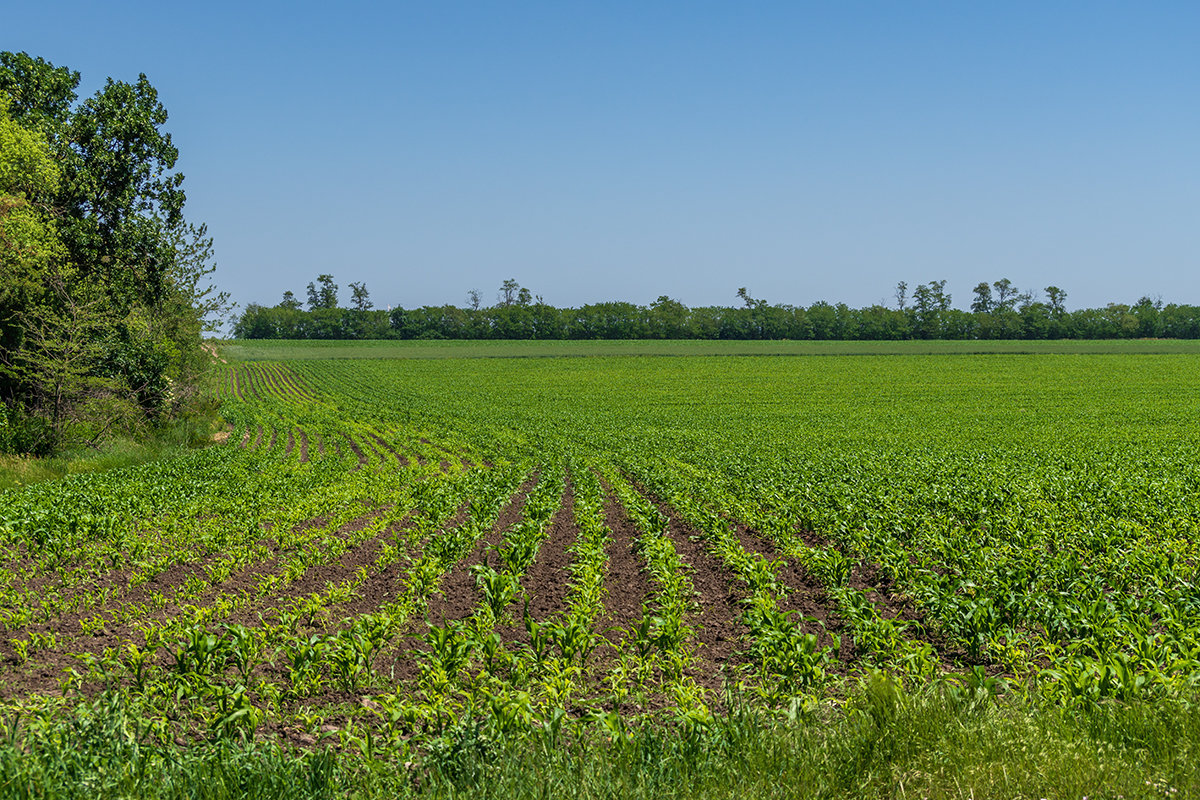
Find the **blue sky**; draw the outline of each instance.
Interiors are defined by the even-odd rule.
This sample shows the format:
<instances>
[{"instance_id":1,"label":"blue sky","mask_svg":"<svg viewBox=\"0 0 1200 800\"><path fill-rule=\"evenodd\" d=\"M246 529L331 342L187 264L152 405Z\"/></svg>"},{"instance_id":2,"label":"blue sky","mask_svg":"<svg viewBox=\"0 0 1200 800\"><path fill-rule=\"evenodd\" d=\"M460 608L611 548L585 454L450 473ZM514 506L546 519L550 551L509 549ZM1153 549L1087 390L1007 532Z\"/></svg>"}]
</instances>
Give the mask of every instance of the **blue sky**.
<instances>
[{"instance_id":1,"label":"blue sky","mask_svg":"<svg viewBox=\"0 0 1200 800\"><path fill-rule=\"evenodd\" d=\"M131 81L145 71L171 115L167 127L180 149L190 220L207 223L216 243L218 284L241 302L276 303L285 288L300 294L317 273L332 273L348 302L348 282L364 281L378 306L463 303L473 287L492 303L501 282L510 276L557 306L618 299L647 304L664 293L691 305L734 304L739 286L772 303L891 303L894 284L945 279L956 306L967 307L974 284L1007 277L1024 290L1060 285L1073 308L1159 295L1166 301L1200 303L1200 6L1193 2L664 2L192 3L63 2L9 4L0 27L0 49L24 51L83 72L82 94L96 90L107 76Z\"/></svg>"}]
</instances>

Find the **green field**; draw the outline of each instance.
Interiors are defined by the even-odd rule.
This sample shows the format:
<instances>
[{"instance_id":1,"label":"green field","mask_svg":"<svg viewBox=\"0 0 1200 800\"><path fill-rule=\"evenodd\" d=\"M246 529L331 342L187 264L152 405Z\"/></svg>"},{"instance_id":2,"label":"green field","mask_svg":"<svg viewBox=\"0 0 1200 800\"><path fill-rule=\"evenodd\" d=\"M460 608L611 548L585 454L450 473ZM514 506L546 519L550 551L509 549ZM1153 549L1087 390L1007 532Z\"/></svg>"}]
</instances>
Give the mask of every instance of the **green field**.
<instances>
[{"instance_id":1,"label":"green field","mask_svg":"<svg viewBox=\"0 0 1200 800\"><path fill-rule=\"evenodd\" d=\"M754 342L265 343L226 345L221 392L230 429L223 444L151 465L76 476L0 494L5 720L9 750L0 745L0 779L46 786L81 767L62 754L37 758L40 742L73 735L88 743L80 759L125 759L184 783L206 773L222 787L242 773L264 797L283 784L297 797L352 793L578 796L1152 797L1200 794L1200 588L1200 351L1183 342L850 344Z\"/></svg>"},{"instance_id":2,"label":"green field","mask_svg":"<svg viewBox=\"0 0 1200 800\"><path fill-rule=\"evenodd\" d=\"M1200 354L1200 340L1160 339L1115 339L1090 341L1072 340L1050 341L826 341L601 340L548 340L542 341L482 340L400 341L394 340L356 341L236 340L223 343L221 349L227 358L240 361L268 361L308 359L481 358L597 356L765 355L769 356L967 354L1171 354Z\"/></svg>"}]
</instances>

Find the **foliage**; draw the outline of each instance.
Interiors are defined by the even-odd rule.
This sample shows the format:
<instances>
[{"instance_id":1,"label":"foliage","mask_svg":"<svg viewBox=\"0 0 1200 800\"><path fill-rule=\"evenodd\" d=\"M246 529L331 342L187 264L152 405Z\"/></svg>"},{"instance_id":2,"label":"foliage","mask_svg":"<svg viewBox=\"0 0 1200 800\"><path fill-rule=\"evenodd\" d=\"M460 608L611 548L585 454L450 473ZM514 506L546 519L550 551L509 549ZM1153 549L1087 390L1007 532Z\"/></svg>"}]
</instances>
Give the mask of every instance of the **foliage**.
<instances>
[{"instance_id":1,"label":"foliage","mask_svg":"<svg viewBox=\"0 0 1200 800\"><path fill-rule=\"evenodd\" d=\"M1132 306L1112 304L1103 309L1065 310L1066 291L1054 286L1045 287L1046 302L1036 301L1032 292L1021 292L1006 279L976 286L970 313L953 308L943 280L917 285L907 306L907 283L897 294L899 308L888 308L878 304L859 309L818 300L807 307L773 304L750 296L744 286L737 291L743 306L690 308L664 294L647 306L624 302L593 303L575 309L549 306L511 278L502 284L496 306L481 308L478 291L470 295L467 308L452 305L372 310L363 284L355 284L352 308L337 308L336 287L329 275L321 275L323 289L309 283L309 311L302 311L292 292L286 290L283 302L273 308L250 303L235 322L233 332L238 339L285 339L614 340L637 339L885 341L910 340L1050 340L1055 339L1200 338L1200 306L1155 303L1144 297ZM992 301L993 286L1001 299Z\"/></svg>"},{"instance_id":2,"label":"foliage","mask_svg":"<svg viewBox=\"0 0 1200 800\"><path fill-rule=\"evenodd\" d=\"M144 74L133 84L110 79L95 95L77 103L78 74L23 53L0 54L0 264L7 277L0 289L0 402L47 419L52 448L94 441L114 429L196 412L201 404L198 386L209 365L199 338L209 316L225 308L226 298L206 285L211 271L211 242L202 226L191 226L183 220L183 176L172 171L179 153L163 129L168 114Z\"/></svg>"},{"instance_id":3,"label":"foliage","mask_svg":"<svg viewBox=\"0 0 1200 800\"><path fill-rule=\"evenodd\" d=\"M543 768L565 782L599 774L594 786L648 793L681 782L703 796L726 791L723 775L767 794L782 770L799 796L938 796L967 786L978 796L1050 796L1048 788L1147 796L1163 787L1195 792L1195 689L1200 679L1200 606L1194 601L1199 521L1196 354L1045 354L865 355L812 358L343 358L235 363L222 373L223 412L232 427L224 445L129 469L73 476L0 494L0 645L10 663L12 710L52 731L95 714L88 698L115 697L132 710L145 747L187 742L196 756L224 748L280 764L266 740L335 747L337 792L519 792L518 771ZM25 776L37 763L16 755L11 764Z\"/></svg>"}]
</instances>

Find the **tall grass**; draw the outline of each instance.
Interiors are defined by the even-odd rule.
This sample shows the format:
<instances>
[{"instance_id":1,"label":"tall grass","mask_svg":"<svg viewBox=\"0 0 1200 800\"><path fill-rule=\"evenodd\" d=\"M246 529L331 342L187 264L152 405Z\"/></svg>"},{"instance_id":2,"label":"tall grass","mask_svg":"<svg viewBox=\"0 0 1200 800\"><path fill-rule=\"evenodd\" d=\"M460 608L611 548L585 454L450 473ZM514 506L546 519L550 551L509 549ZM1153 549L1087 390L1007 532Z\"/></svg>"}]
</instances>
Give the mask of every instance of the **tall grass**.
<instances>
[{"instance_id":1,"label":"tall grass","mask_svg":"<svg viewBox=\"0 0 1200 800\"><path fill-rule=\"evenodd\" d=\"M706 726L684 726L666 721L643 721L615 734L584 719L553 735L541 728L506 737L494 733L486 720L464 720L411 748L340 753L333 749L292 750L267 741L167 744L116 694L64 711L7 718L0 727L0 796L60 798L313 798L336 797L636 798L1103 798L1200 797L1200 711L1193 703L1115 704L1064 709L933 689L910 695L883 677L868 680L842 705L791 717L740 706Z\"/></svg>"},{"instance_id":2,"label":"tall grass","mask_svg":"<svg viewBox=\"0 0 1200 800\"><path fill-rule=\"evenodd\" d=\"M94 472L132 466L168 458L210 443L214 423L211 419L197 418L171 421L147 432L143 438L112 437L98 447L78 447L49 457L38 457L0 453L0 491L80 473Z\"/></svg>"}]
</instances>

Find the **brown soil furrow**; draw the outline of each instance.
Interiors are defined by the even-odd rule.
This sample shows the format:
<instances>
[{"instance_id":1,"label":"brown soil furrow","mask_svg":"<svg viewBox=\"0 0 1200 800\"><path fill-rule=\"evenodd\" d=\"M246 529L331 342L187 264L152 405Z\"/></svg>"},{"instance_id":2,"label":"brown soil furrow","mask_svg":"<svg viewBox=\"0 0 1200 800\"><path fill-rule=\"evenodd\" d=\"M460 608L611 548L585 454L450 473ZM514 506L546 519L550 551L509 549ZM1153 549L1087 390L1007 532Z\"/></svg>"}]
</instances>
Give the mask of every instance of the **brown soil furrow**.
<instances>
[{"instance_id":1,"label":"brown soil furrow","mask_svg":"<svg viewBox=\"0 0 1200 800\"><path fill-rule=\"evenodd\" d=\"M258 370L254 377L257 398L265 400L273 398L274 393L270 384L268 375L262 370Z\"/></svg>"},{"instance_id":2,"label":"brown soil furrow","mask_svg":"<svg viewBox=\"0 0 1200 800\"><path fill-rule=\"evenodd\" d=\"M419 438L420 442L445 454L451 457L456 461L459 461L457 455L448 448L439 444L433 442L425 438ZM450 460L444 458L439 461L440 467L443 471L448 470L451 462Z\"/></svg>"},{"instance_id":3,"label":"brown soil furrow","mask_svg":"<svg viewBox=\"0 0 1200 800\"><path fill-rule=\"evenodd\" d=\"M349 579L361 568L373 565L382 551L384 543L394 528L385 530L349 550L335 560L311 566L304 574L288 585L279 593L262 598L241 609L231 616L230 621L237 624L252 624L262 615L292 600L323 591L329 584L336 584ZM387 510L378 509L339 528L338 535L348 536L363 530Z\"/></svg>"},{"instance_id":4,"label":"brown soil furrow","mask_svg":"<svg viewBox=\"0 0 1200 800\"><path fill-rule=\"evenodd\" d=\"M58 695L60 683L65 671L69 669L81 670L79 660L71 656L56 654L46 657L42 654L36 654L31 659L31 663L22 665L15 652L6 639L0 642L0 664L3 668L0 680L0 700L9 700L26 699L32 694Z\"/></svg>"},{"instance_id":5,"label":"brown soil furrow","mask_svg":"<svg viewBox=\"0 0 1200 800\"><path fill-rule=\"evenodd\" d=\"M623 507L611 495L606 498L604 508L606 525L612 534L607 546L608 568L606 576L607 596L605 602L605 615L599 622L598 627L615 647L629 634L634 623L642 618L644 610L651 601L654 591L642 560L634 551L634 538L638 531Z\"/></svg>"},{"instance_id":6,"label":"brown soil furrow","mask_svg":"<svg viewBox=\"0 0 1200 800\"><path fill-rule=\"evenodd\" d=\"M276 373L276 382L284 396L290 399L303 399L289 380L287 373L281 366Z\"/></svg>"},{"instance_id":7,"label":"brown soil furrow","mask_svg":"<svg viewBox=\"0 0 1200 800\"><path fill-rule=\"evenodd\" d=\"M124 596L114 598L102 608L88 610L87 615L114 608L125 602L143 602L154 589L167 595L173 587L185 581L192 575L201 575L205 567L221 554L215 554L202 560L177 563L146 583L134 588ZM278 561L278 546L274 539L269 538L259 540L273 555L268 558L246 564L234 572L224 581L211 587L191 602L201 606L207 605L222 595L241 594L243 590L254 587L256 576L272 573ZM382 513L386 509L375 509L356 518L337 529L333 535L344 536L365 526L366 522ZM298 533L315 528L321 528L328 524L328 515L315 517L293 526L293 531ZM168 611L173 607L168 604Z\"/></svg>"},{"instance_id":8,"label":"brown soil furrow","mask_svg":"<svg viewBox=\"0 0 1200 800\"><path fill-rule=\"evenodd\" d=\"M568 480L565 487L561 505L552 518L545 537L538 549L533 562L521 579L521 586L529 600L529 609L532 616L539 621L550 618L567 610L566 598L569 592L570 567L574 556L568 549L577 539L578 529L574 514L574 495L572 483Z\"/></svg>"},{"instance_id":9,"label":"brown soil furrow","mask_svg":"<svg viewBox=\"0 0 1200 800\"><path fill-rule=\"evenodd\" d=\"M461 619L469 615L480 600L470 568L481 561L486 563L487 551L499 546L507 529L520 520L528 493L536 483L536 477L530 477L520 488L501 513L491 531L477 541L468 556L458 561L444 577L439 588L439 592L430 598L428 604L428 618L431 624L443 626L449 621Z\"/></svg>"},{"instance_id":10,"label":"brown soil furrow","mask_svg":"<svg viewBox=\"0 0 1200 800\"><path fill-rule=\"evenodd\" d=\"M261 400L266 399L267 394L264 390L262 378L257 369L248 372L248 382L251 388L251 395L252 399Z\"/></svg>"},{"instance_id":11,"label":"brown soil furrow","mask_svg":"<svg viewBox=\"0 0 1200 800\"><path fill-rule=\"evenodd\" d=\"M878 564L860 562L851 571L847 584L850 588L860 590L873 605L881 618L907 624L903 634L907 639L924 641L933 647L945 669L951 670L960 668L962 664L979 663L972 659L961 645L947 641L946 637L929 624L924 610L916 607L910 598L904 595Z\"/></svg>"},{"instance_id":12,"label":"brown soil furrow","mask_svg":"<svg viewBox=\"0 0 1200 800\"><path fill-rule=\"evenodd\" d=\"M205 569L219 558L220 553L215 553L201 559L177 562L143 583L131 588L125 595L116 599L123 603L142 603L151 599L153 593L168 594L178 586L187 582L189 578L206 575Z\"/></svg>"},{"instance_id":13,"label":"brown soil furrow","mask_svg":"<svg viewBox=\"0 0 1200 800\"><path fill-rule=\"evenodd\" d=\"M858 656L853 635L838 612L837 603L828 597L825 587L808 572L796 559L787 558L776 574L788 593L786 598L780 598L778 605L782 611L793 611L821 622L824 630L808 631L818 633L821 646L832 646L831 634L838 634L841 640L838 657L845 665L853 662ZM944 660L960 655L943 641L931 636L925 623L925 614L898 591L889 577L875 564L860 562L855 566L847 580L847 587L861 591L873 605L881 618L912 624L905 632L906 637L912 639L919 637L931 644ZM752 529L738 523L737 527L739 539L746 549L769 558L781 558L777 546ZM802 536L810 547L831 547L828 541L814 531Z\"/></svg>"},{"instance_id":14,"label":"brown soil furrow","mask_svg":"<svg viewBox=\"0 0 1200 800\"><path fill-rule=\"evenodd\" d=\"M307 463L309 460L309 440L306 432L302 429L297 429L299 436L300 460L301 463Z\"/></svg>"},{"instance_id":15,"label":"brown soil furrow","mask_svg":"<svg viewBox=\"0 0 1200 800\"><path fill-rule=\"evenodd\" d=\"M388 465L391 461L391 454L386 452L369 434L362 439L362 443L369 455L371 462L381 466Z\"/></svg>"},{"instance_id":16,"label":"brown soil furrow","mask_svg":"<svg viewBox=\"0 0 1200 800\"><path fill-rule=\"evenodd\" d=\"M690 672L697 683L711 690L720 691L724 680L721 668L744 663L745 657L738 645L748 637L748 629L739 619L741 603L747 596L728 570L717 558L706 551L700 542L702 535L681 520L675 510L650 498L669 519L667 533L682 561L692 568L691 580L698 595L699 616L692 621L696 628L696 639L699 645L696 655L699 662Z\"/></svg>"},{"instance_id":17,"label":"brown soil furrow","mask_svg":"<svg viewBox=\"0 0 1200 800\"><path fill-rule=\"evenodd\" d=\"M253 399L254 395L252 385L250 373L248 368L243 368L238 370L238 381L241 398L247 401Z\"/></svg>"},{"instance_id":18,"label":"brown soil furrow","mask_svg":"<svg viewBox=\"0 0 1200 800\"><path fill-rule=\"evenodd\" d=\"M915 607L911 601L899 593L892 580L876 563L860 562L852 569L846 584L851 588L860 590L875 605L880 617L886 619L895 619L923 624L925 619L924 613Z\"/></svg>"},{"instance_id":19,"label":"brown soil furrow","mask_svg":"<svg viewBox=\"0 0 1200 800\"><path fill-rule=\"evenodd\" d=\"M334 622L356 618L375 611L399 600L408 584L408 578L413 565L418 561L428 539L424 540L403 559L371 573L356 591L353 600L329 607L329 619ZM402 627L402 632L374 658L374 668L377 674L390 675L401 683L415 680L419 674L419 666L411 654L415 651L424 652L429 649L423 639L427 626L426 619L410 619ZM468 506L464 504L457 514L443 526L442 530L451 530L463 524L468 518ZM399 526L389 529L390 533L408 524L408 519Z\"/></svg>"},{"instance_id":20,"label":"brown soil furrow","mask_svg":"<svg viewBox=\"0 0 1200 800\"><path fill-rule=\"evenodd\" d=\"M36 664L57 666L53 671L55 682L64 667L77 665L79 654L99 655L109 648L120 648L126 642L140 643L143 635L135 626L146 622L167 620L180 611L171 601L163 608L152 612L129 623L109 623L100 635L82 636L81 619L109 609L117 608L122 603L139 601L132 591L129 596L115 599L103 608L65 615L52 627L61 637L58 648L37 655ZM219 596L237 596L255 592L258 576L276 573L281 563L277 555L248 565L200 595L185 602L202 607L211 603ZM312 583L317 579L309 577L318 573L325 565L314 565L304 575L286 588L287 593L254 600L222 622L257 623L259 612L279 605L279 597L298 596L293 587L307 579ZM166 595L173 584L167 581L183 580L203 569L203 564L190 563L177 565L159 575L157 584ZM341 526L336 534L345 536L362 529L387 509L376 509ZM11 646L0 642L0 659L8 663L16 662ZM154 586L148 584L135 588L143 599ZM361 545L345 555L349 557L364 549Z\"/></svg>"},{"instance_id":21,"label":"brown soil furrow","mask_svg":"<svg viewBox=\"0 0 1200 800\"><path fill-rule=\"evenodd\" d=\"M351 600L329 607L330 618L334 620L357 617L377 610L390 603L396 602L400 598L407 583L407 578L412 563L419 558L422 547L419 546L404 558L381 569L372 571L364 582L356 590ZM406 522L387 530L378 544L382 545L386 538L405 526ZM460 524L466 518L465 514L453 524Z\"/></svg>"},{"instance_id":22,"label":"brown soil furrow","mask_svg":"<svg viewBox=\"0 0 1200 800\"><path fill-rule=\"evenodd\" d=\"M823 549L834 546L831 540L819 533L806 527L797 525L795 529L796 534L807 547Z\"/></svg>"},{"instance_id":23,"label":"brown soil furrow","mask_svg":"<svg viewBox=\"0 0 1200 800\"><path fill-rule=\"evenodd\" d=\"M201 573L205 567L216 559L219 554L214 553L193 560L186 554L179 554L179 559L146 582L130 588L128 582L134 570L127 567L95 574L83 584L64 591L64 599L69 602L77 598L85 597L106 589L115 590L103 605L87 604L75 610L63 612L48 622L28 625L21 630L37 632L53 632L60 636L73 636L81 633L80 620L125 603L145 603L154 591L162 592L194 575ZM33 582L26 587L35 587L37 582ZM57 574L51 574L50 578L58 578Z\"/></svg>"},{"instance_id":24,"label":"brown soil furrow","mask_svg":"<svg viewBox=\"0 0 1200 800\"><path fill-rule=\"evenodd\" d=\"M363 468L369 461L368 457L363 450L355 440L347 434L343 434L349 448L354 454L358 462L357 469Z\"/></svg>"},{"instance_id":25,"label":"brown soil furrow","mask_svg":"<svg viewBox=\"0 0 1200 800\"><path fill-rule=\"evenodd\" d=\"M563 614L568 610L567 597L569 590L570 568L574 555L567 549L576 541L579 530L573 513L574 501L573 486L568 478L560 506L552 518L532 562L520 580L522 595L509 606L509 611L516 620L513 624L498 624L495 630L505 642L529 643L529 637L522 620L525 599L528 599L528 611L535 620L544 621Z\"/></svg>"},{"instance_id":26,"label":"brown soil furrow","mask_svg":"<svg viewBox=\"0 0 1200 800\"><path fill-rule=\"evenodd\" d=\"M824 586L809 573L796 559L783 557L775 544L747 526L737 522L737 534L742 547L767 559L782 561L775 574L787 593L777 599L777 607L783 612L795 612L803 617L817 620L821 625L806 624L803 629L808 633L817 633L820 646L833 646L834 642L831 634L841 633L845 627L844 621L837 612L837 604L828 597ZM853 647L841 647L839 654L848 658Z\"/></svg>"},{"instance_id":27,"label":"brown soil furrow","mask_svg":"<svg viewBox=\"0 0 1200 800\"><path fill-rule=\"evenodd\" d=\"M246 390L248 399L261 399L258 387L257 377L252 370L247 370L244 375Z\"/></svg>"},{"instance_id":28,"label":"brown soil furrow","mask_svg":"<svg viewBox=\"0 0 1200 800\"><path fill-rule=\"evenodd\" d=\"M428 464L429 460L426 456L418 452L412 452L408 454L409 458L415 459L420 466L424 466ZM412 447L410 439L407 446ZM418 441L424 442L426 440L422 439Z\"/></svg>"},{"instance_id":29,"label":"brown soil furrow","mask_svg":"<svg viewBox=\"0 0 1200 800\"><path fill-rule=\"evenodd\" d=\"M398 452L377 433L372 432L367 435L381 448L392 455L401 466L408 466L409 460Z\"/></svg>"},{"instance_id":30,"label":"brown soil furrow","mask_svg":"<svg viewBox=\"0 0 1200 800\"><path fill-rule=\"evenodd\" d=\"M284 399L290 397L290 391L284 388L277 373L277 369L272 368L264 371L264 377L273 397Z\"/></svg>"},{"instance_id":31,"label":"brown soil furrow","mask_svg":"<svg viewBox=\"0 0 1200 800\"><path fill-rule=\"evenodd\" d=\"M410 619L395 640L378 655L375 662L376 670L381 674L391 673L402 683L416 679L420 670L412 654L414 650L423 651L427 649L422 639L430 623L428 614L426 618ZM397 588L407 585L409 572L426 545L427 540L421 542L409 563L393 565L387 570L371 575L359 592L361 602L369 602L370 598L382 597L391 598L397 593ZM464 504L453 518L442 526L442 531L453 530L466 522L469 514L469 504ZM375 607L379 607L390 600L382 599ZM427 604L434 603L434 598L429 598Z\"/></svg>"},{"instance_id":32,"label":"brown soil furrow","mask_svg":"<svg viewBox=\"0 0 1200 800\"><path fill-rule=\"evenodd\" d=\"M260 398L269 398L275 395L274 387L269 370L265 368L261 368L256 371L255 379L258 390L258 394Z\"/></svg>"},{"instance_id":33,"label":"brown soil furrow","mask_svg":"<svg viewBox=\"0 0 1200 800\"><path fill-rule=\"evenodd\" d=\"M299 377L289 370L282 372L282 379L286 384L290 386L296 396L302 400L314 399L314 395L302 386Z\"/></svg>"},{"instance_id":34,"label":"brown soil furrow","mask_svg":"<svg viewBox=\"0 0 1200 800\"><path fill-rule=\"evenodd\" d=\"M288 438L284 456L290 456L293 452L296 446L295 433L293 429L289 427L288 432Z\"/></svg>"},{"instance_id":35,"label":"brown soil furrow","mask_svg":"<svg viewBox=\"0 0 1200 800\"><path fill-rule=\"evenodd\" d=\"M283 367L276 365L272 371L272 378L275 387L280 397L288 399L296 399L296 394L293 388L287 383L285 373Z\"/></svg>"},{"instance_id":36,"label":"brown soil furrow","mask_svg":"<svg viewBox=\"0 0 1200 800\"><path fill-rule=\"evenodd\" d=\"M16 573L10 587L16 591L31 590L44 594L56 590L67 592L72 597L82 591L100 590L115 584L125 585L132 570L126 567L116 567L109 569L99 568L80 583L75 584L69 588L65 588L63 578L58 569L60 563L47 564L36 558L23 554L5 566Z\"/></svg>"}]
</instances>

